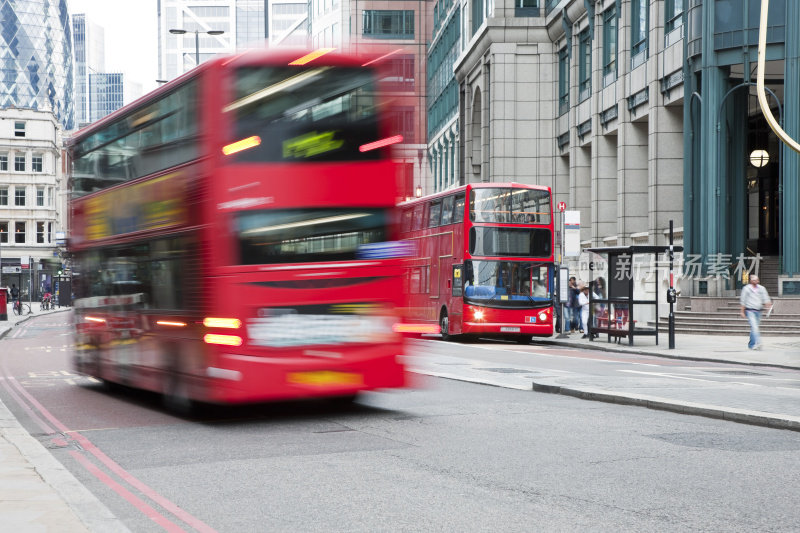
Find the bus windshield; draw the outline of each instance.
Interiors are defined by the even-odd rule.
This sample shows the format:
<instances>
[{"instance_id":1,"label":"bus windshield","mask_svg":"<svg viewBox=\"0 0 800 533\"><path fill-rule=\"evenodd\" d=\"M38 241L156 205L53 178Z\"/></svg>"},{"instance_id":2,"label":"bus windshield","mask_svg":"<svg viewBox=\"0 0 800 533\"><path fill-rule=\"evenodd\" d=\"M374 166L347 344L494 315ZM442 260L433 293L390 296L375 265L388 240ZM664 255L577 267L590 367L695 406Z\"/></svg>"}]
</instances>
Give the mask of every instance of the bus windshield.
<instances>
[{"instance_id":1,"label":"bus windshield","mask_svg":"<svg viewBox=\"0 0 800 533\"><path fill-rule=\"evenodd\" d=\"M546 225L550 223L550 193L546 190L502 188L473 188L470 192L470 221L475 222L506 223L514 223Z\"/></svg>"},{"instance_id":2,"label":"bus windshield","mask_svg":"<svg viewBox=\"0 0 800 533\"><path fill-rule=\"evenodd\" d=\"M473 261L465 261L464 296L465 300L480 304L493 304L514 306L530 304L534 302L541 302L550 305L552 296L550 285L550 267L527 262L505 261Z\"/></svg>"},{"instance_id":3,"label":"bus windshield","mask_svg":"<svg viewBox=\"0 0 800 533\"><path fill-rule=\"evenodd\" d=\"M386 240L388 221L387 210L377 209L319 209L261 210L239 212L236 216L236 228L240 252L239 263L245 265L279 263L296 263L352 260L368 258L375 247Z\"/></svg>"},{"instance_id":4,"label":"bus windshield","mask_svg":"<svg viewBox=\"0 0 800 533\"><path fill-rule=\"evenodd\" d=\"M373 160L381 157L381 150L359 150L362 146L379 140L379 127L376 101L374 71L362 68L336 68L327 66L301 67L291 66L271 67L245 67L235 70L233 101L224 108L225 112L231 113L233 126L229 140L231 147L244 142L248 149L235 151L228 156L230 162L299 162Z\"/></svg>"}]
</instances>

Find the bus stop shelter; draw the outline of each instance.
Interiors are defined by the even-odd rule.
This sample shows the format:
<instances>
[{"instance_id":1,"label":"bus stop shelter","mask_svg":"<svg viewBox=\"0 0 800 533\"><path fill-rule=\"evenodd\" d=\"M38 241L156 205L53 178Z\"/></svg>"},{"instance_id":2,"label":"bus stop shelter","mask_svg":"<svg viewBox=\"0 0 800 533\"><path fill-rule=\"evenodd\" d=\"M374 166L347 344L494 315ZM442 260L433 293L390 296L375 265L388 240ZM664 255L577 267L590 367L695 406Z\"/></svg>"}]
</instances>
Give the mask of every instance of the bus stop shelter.
<instances>
[{"instance_id":1,"label":"bus stop shelter","mask_svg":"<svg viewBox=\"0 0 800 533\"><path fill-rule=\"evenodd\" d=\"M658 345L658 321L659 265L658 256L670 253L670 246L632 245L634 246L590 248L585 250L608 259L606 277L596 276L594 262L590 262L589 327L589 337L592 341L596 335L606 334L609 343L612 339L618 342L623 338L627 338L629 345L633 345L635 336L654 336ZM648 272L648 279L652 275L655 284L654 299L635 299L634 294L634 269L637 263L633 259L638 256L651 256L647 264L652 265L652 272ZM651 327L637 322L637 310L641 313L646 306L651 306L655 324ZM672 252L680 252L684 248L679 246L672 246Z\"/></svg>"}]
</instances>

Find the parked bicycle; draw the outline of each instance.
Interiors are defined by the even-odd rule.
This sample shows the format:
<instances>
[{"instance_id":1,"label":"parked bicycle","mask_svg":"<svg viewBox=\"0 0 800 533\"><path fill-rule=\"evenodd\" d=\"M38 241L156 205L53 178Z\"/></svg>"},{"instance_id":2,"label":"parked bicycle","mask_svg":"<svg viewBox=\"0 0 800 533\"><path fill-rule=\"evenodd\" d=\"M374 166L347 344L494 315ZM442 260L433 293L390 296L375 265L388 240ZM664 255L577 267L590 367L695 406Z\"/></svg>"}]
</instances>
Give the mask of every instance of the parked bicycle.
<instances>
[{"instance_id":1,"label":"parked bicycle","mask_svg":"<svg viewBox=\"0 0 800 533\"><path fill-rule=\"evenodd\" d=\"M29 304L16 300L13 306L13 311L15 315L22 316L32 314L32 312Z\"/></svg>"}]
</instances>

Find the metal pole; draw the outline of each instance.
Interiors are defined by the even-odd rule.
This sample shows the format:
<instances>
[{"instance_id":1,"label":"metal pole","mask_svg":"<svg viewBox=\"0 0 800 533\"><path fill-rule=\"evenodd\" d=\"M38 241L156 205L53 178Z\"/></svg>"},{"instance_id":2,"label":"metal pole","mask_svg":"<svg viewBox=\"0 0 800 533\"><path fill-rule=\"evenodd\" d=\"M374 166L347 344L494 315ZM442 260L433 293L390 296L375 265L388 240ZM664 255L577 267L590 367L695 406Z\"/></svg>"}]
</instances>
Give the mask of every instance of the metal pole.
<instances>
[{"instance_id":1,"label":"metal pole","mask_svg":"<svg viewBox=\"0 0 800 533\"><path fill-rule=\"evenodd\" d=\"M32 279L32 270L33 258L29 256L29 269L28 267L29 273L29 305L32 311L32 294L33 290Z\"/></svg>"},{"instance_id":2,"label":"metal pole","mask_svg":"<svg viewBox=\"0 0 800 533\"><path fill-rule=\"evenodd\" d=\"M560 308L561 331L557 338L569 338L569 335L566 334L567 326L565 319L565 312L564 314L565 304L561 300L560 294L563 289L561 286L561 268L563 267L565 258L564 249L564 231L565 227L564 222L564 211L561 211L561 232L559 246L560 248L558 274L557 273L558 285L558 289L559 293L558 297ZM569 291L569 279L567 281L567 291ZM568 293L568 299L569 297L569 292Z\"/></svg>"},{"instance_id":3,"label":"metal pole","mask_svg":"<svg viewBox=\"0 0 800 533\"><path fill-rule=\"evenodd\" d=\"M199 30L195 30L195 36L196 52L195 56L196 62L196 66L199 65Z\"/></svg>"},{"instance_id":4,"label":"metal pole","mask_svg":"<svg viewBox=\"0 0 800 533\"><path fill-rule=\"evenodd\" d=\"M673 297L669 297L669 311L668 334L668 349L675 349L675 325L674 310ZM673 220L670 220L669 225L669 270L670 290L670 294L673 294L674 288L674 284L673 261L674 257L673 238Z\"/></svg>"}]
</instances>

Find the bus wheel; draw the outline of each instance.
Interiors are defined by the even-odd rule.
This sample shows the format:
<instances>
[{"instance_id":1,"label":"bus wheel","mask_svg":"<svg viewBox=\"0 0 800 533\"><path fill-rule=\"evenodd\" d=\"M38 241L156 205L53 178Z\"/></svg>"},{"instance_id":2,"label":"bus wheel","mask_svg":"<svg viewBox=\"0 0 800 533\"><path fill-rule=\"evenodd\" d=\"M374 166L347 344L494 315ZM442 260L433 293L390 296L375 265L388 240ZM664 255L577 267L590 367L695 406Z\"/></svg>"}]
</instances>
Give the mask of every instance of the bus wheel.
<instances>
[{"instance_id":1,"label":"bus wheel","mask_svg":"<svg viewBox=\"0 0 800 533\"><path fill-rule=\"evenodd\" d=\"M440 331L442 340L447 341L452 340L452 336L449 333L449 321L447 312L444 308L441 313L440 320Z\"/></svg>"},{"instance_id":2,"label":"bus wheel","mask_svg":"<svg viewBox=\"0 0 800 533\"><path fill-rule=\"evenodd\" d=\"M186 382L174 368L169 370L165 379L162 399L164 407L169 411L179 416L190 416L196 414L197 406L196 402L189 398L188 391L188 386Z\"/></svg>"},{"instance_id":3,"label":"bus wheel","mask_svg":"<svg viewBox=\"0 0 800 533\"><path fill-rule=\"evenodd\" d=\"M517 336L516 341L520 344L530 344L533 338L533 335L521 335Z\"/></svg>"}]
</instances>

